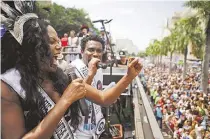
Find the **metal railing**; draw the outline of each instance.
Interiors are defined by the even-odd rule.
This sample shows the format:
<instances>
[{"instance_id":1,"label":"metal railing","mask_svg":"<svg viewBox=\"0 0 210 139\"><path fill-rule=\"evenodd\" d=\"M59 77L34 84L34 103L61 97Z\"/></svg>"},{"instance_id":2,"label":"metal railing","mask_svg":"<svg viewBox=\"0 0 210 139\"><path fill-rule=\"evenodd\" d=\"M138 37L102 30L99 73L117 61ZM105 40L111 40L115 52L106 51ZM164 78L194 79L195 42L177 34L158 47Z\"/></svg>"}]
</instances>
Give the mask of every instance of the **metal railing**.
<instances>
[{"instance_id":1,"label":"metal railing","mask_svg":"<svg viewBox=\"0 0 210 139\"><path fill-rule=\"evenodd\" d=\"M157 122L153 112L152 107L151 107L146 94L140 81L139 77L135 77L137 78L135 79L139 90L139 92L141 96L143 106L146 112L146 116L148 120L151 130L151 131L153 135L154 139L164 139L164 138L160 129Z\"/></svg>"},{"instance_id":2,"label":"metal railing","mask_svg":"<svg viewBox=\"0 0 210 139\"><path fill-rule=\"evenodd\" d=\"M135 139L146 139L143 131L142 123L143 121L141 117L142 117L141 114L141 108L142 110L141 105L142 105L141 98L138 94L139 90L138 92L136 91L137 92L133 92L133 96L134 110L134 115L135 131ZM136 87L137 90L139 87Z\"/></svg>"},{"instance_id":3,"label":"metal railing","mask_svg":"<svg viewBox=\"0 0 210 139\"><path fill-rule=\"evenodd\" d=\"M81 52L80 46L65 46L67 47L63 47L63 49L62 53L64 56L64 60L65 60L69 63L74 60L80 58Z\"/></svg>"}]
</instances>

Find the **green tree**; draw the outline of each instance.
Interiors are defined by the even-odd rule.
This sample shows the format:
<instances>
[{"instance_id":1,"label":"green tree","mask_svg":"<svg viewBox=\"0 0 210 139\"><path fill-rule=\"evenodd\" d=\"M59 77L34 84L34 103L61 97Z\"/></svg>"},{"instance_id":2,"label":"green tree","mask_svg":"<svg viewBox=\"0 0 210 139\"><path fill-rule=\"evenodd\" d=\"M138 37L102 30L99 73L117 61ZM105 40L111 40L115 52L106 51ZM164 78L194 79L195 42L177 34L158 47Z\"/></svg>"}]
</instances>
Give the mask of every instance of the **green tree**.
<instances>
[{"instance_id":1,"label":"green tree","mask_svg":"<svg viewBox=\"0 0 210 139\"><path fill-rule=\"evenodd\" d=\"M155 39L149 44L149 45L146 49L146 55L151 56L149 57L153 57L152 58L153 63L157 64L160 63L160 59L162 58L159 57L161 53L161 42L159 40Z\"/></svg>"},{"instance_id":2,"label":"green tree","mask_svg":"<svg viewBox=\"0 0 210 139\"><path fill-rule=\"evenodd\" d=\"M55 28L59 36L63 36L64 33L69 33L71 29L72 30L74 30L77 32L81 29L79 28L83 25L86 25L94 29L95 30L97 30L93 25L89 17L88 13L85 12L84 9L77 9L73 7L69 8L66 8L62 6L55 3L46 6L39 2L38 4L39 14L44 18L50 21L51 25Z\"/></svg>"},{"instance_id":3,"label":"green tree","mask_svg":"<svg viewBox=\"0 0 210 139\"><path fill-rule=\"evenodd\" d=\"M198 36L196 37L195 35L194 42L191 42L192 44L191 43L192 47L192 52L191 53L198 59L199 59L203 60L204 52L205 42L205 38L204 33L201 29L201 32L197 34L194 34Z\"/></svg>"},{"instance_id":4,"label":"green tree","mask_svg":"<svg viewBox=\"0 0 210 139\"><path fill-rule=\"evenodd\" d=\"M187 67L187 61L188 47L190 44L194 44L190 46L194 47L201 48L199 41L202 41L202 33L203 33L201 28L201 24L198 19L199 18L192 16L194 17L182 18L178 21L175 24L175 31L179 37L177 39L177 47L178 51L184 54L184 64L183 79L185 79ZM191 49L195 49L197 48L193 48Z\"/></svg>"},{"instance_id":5,"label":"green tree","mask_svg":"<svg viewBox=\"0 0 210 139\"><path fill-rule=\"evenodd\" d=\"M185 5L194 9L198 11L198 17L201 17L202 22L204 23L205 33L206 38L205 40L205 44L203 60L202 67L202 88L205 94L206 92L207 94L208 80L208 75L209 63L210 45L210 1L189 1L185 3Z\"/></svg>"},{"instance_id":6,"label":"green tree","mask_svg":"<svg viewBox=\"0 0 210 139\"><path fill-rule=\"evenodd\" d=\"M147 56L146 52L142 51L141 51L136 55L143 58Z\"/></svg>"},{"instance_id":7,"label":"green tree","mask_svg":"<svg viewBox=\"0 0 210 139\"><path fill-rule=\"evenodd\" d=\"M159 40L155 39L153 43L153 50L156 57L157 62L155 63L160 64L161 62L161 42Z\"/></svg>"},{"instance_id":8,"label":"green tree","mask_svg":"<svg viewBox=\"0 0 210 139\"><path fill-rule=\"evenodd\" d=\"M146 55L150 57L152 61L153 65L154 64L154 60L155 56L152 43L150 43L148 47L146 49Z\"/></svg>"},{"instance_id":9,"label":"green tree","mask_svg":"<svg viewBox=\"0 0 210 139\"><path fill-rule=\"evenodd\" d=\"M175 50L175 44L173 44L177 41L175 41L175 37L173 33L172 33L168 36L163 38L162 43L162 47L163 47L166 49L164 50L167 56L168 52L170 53L170 60L169 69L169 73L171 73L172 61L173 54Z\"/></svg>"}]
</instances>

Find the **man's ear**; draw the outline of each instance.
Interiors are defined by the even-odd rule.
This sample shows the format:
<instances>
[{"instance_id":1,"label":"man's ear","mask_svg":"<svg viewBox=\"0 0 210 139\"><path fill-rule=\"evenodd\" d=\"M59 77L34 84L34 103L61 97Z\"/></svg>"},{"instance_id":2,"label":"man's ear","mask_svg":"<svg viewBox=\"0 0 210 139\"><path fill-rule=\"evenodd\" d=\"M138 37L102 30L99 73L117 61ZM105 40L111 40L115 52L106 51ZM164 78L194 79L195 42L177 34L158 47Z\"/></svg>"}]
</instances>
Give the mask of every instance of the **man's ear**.
<instances>
[{"instance_id":1,"label":"man's ear","mask_svg":"<svg viewBox=\"0 0 210 139\"><path fill-rule=\"evenodd\" d=\"M83 52L85 51L81 49L81 54L85 53Z\"/></svg>"}]
</instances>

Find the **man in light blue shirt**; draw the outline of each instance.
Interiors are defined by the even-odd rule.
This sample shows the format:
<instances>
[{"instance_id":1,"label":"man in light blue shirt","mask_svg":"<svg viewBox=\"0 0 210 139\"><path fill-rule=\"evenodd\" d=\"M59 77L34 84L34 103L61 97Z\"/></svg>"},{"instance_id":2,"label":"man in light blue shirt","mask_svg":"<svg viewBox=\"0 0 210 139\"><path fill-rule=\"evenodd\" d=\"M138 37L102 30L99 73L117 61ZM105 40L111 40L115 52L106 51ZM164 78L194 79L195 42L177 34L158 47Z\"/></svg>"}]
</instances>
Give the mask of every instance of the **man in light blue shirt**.
<instances>
[{"instance_id":1,"label":"man in light blue shirt","mask_svg":"<svg viewBox=\"0 0 210 139\"><path fill-rule=\"evenodd\" d=\"M163 115L161 105L159 104L157 104L157 107L155 109L155 113L156 119L158 123L160 128L162 129L162 119Z\"/></svg>"}]
</instances>

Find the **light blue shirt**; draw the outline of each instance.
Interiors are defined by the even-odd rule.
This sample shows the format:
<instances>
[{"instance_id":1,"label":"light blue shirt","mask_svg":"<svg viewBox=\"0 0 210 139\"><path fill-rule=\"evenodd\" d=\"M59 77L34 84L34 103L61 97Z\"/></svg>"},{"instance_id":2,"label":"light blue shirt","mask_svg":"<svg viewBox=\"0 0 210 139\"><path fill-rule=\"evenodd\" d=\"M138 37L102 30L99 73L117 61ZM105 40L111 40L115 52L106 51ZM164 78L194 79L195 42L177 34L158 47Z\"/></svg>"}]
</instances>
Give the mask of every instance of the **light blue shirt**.
<instances>
[{"instance_id":1,"label":"light blue shirt","mask_svg":"<svg viewBox=\"0 0 210 139\"><path fill-rule=\"evenodd\" d=\"M162 108L158 107L156 109L156 116L160 118L162 118Z\"/></svg>"}]
</instances>

